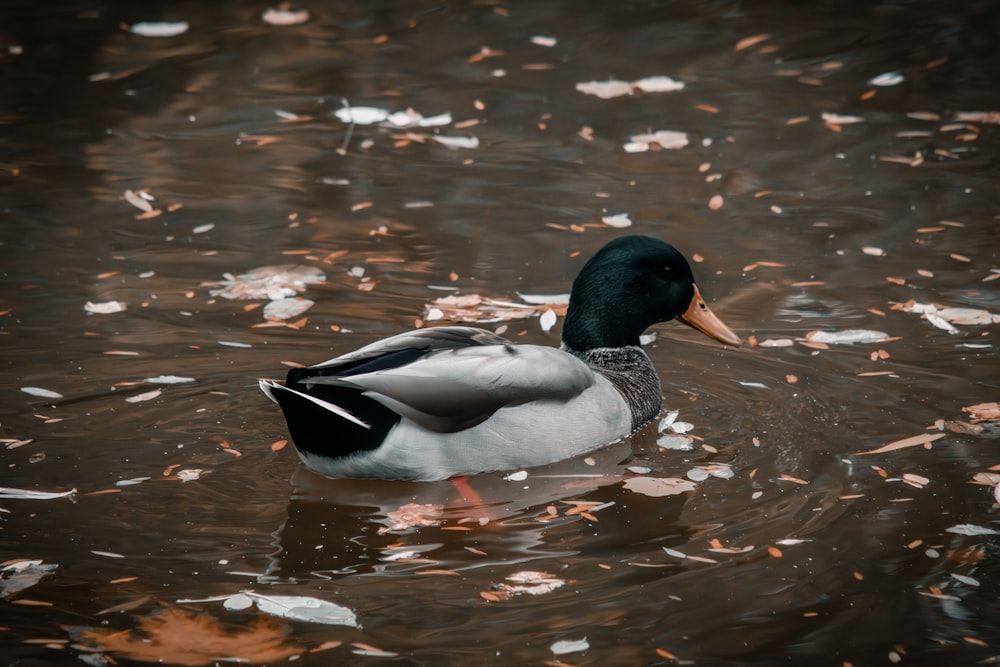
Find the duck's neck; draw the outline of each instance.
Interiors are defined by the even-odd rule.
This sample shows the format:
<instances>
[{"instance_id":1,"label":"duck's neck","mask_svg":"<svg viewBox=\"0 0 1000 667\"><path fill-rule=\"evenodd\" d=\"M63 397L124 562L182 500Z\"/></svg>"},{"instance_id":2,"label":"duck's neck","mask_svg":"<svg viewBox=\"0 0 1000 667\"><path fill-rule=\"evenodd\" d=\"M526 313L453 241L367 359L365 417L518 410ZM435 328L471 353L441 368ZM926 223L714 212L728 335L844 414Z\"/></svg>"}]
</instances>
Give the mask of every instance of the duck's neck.
<instances>
[{"instance_id":1,"label":"duck's neck","mask_svg":"<svg viewBox=\"0 0 1000 667\"><path fill-rule=\"evenodd\" d=\"M620 347L602 347L583 350L575 350L564 341L561 348L579 358L610 381L627 403L632 414L632 425L633 431L637 430L655 417L659 411L662 400L659 379L652 362L641 347L631 345Z\"/></svg>"}]
</instances>

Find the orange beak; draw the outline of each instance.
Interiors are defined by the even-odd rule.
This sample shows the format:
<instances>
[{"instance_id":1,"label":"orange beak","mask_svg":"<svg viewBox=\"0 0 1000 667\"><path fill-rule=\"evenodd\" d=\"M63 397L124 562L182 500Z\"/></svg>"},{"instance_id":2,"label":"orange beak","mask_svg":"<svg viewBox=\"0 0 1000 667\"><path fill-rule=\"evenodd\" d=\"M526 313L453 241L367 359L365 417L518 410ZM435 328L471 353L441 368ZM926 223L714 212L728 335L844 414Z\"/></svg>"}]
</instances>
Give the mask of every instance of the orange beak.
<instances>
[{"instance_id":1,"label":"orange beak","mask_svg":"<svg viewBox=\"0 0 1000 667\"><path fill-rule=\"evenodd\" d=\"M737 346L741 344L740 338L734 333L719 319L715 315L709 308L702 297L699 290L695 284L694 294L689 306L685 312L675 318L710 337L726 345Z\"/></svg>"}]
</instances>

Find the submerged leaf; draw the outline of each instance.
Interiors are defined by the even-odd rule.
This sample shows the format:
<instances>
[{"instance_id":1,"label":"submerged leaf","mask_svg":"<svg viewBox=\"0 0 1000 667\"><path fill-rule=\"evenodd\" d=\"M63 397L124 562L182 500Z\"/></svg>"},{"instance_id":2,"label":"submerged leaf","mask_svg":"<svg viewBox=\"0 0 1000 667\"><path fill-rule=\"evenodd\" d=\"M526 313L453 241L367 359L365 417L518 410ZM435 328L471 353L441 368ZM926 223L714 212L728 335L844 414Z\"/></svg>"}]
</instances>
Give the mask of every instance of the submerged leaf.
<instances>
[{"instance_id":1,"label":"submerged leaf","mask_svg":"<svg viewBox=\"0 0 1000 667\"><path fill-rule=\"evenodd\" d=\"M634 492L653 497L659 497L675 495L694 490L696 486L692 481L676 478L635 477L624 481L623 485L627 489Z\"/></svg>"},{"instance_id":2,"label":"submerged leaf","mask_svg":"<svg viewBox=\"0 0 1000 667\"><path fill-rule=\"evenodd\" d=\"M269 619L263 618L234 632L223 629L216 620L207 614L192 615L171 607L155 615L139 619L138 626L134 631L123 631L116 628L78 628L71 630L76 640L132 660L147 662L159 662L192 667L215 664L220 660L260 663L275 663L300 653L301 649L287 643L285 630Z\"/></svg>"},{"instance_id":3,"label":"submerged leaf","mask_svg":"<svg viewBox=\"0 0 1000 667\"><path fill-rule=\"evenodd\" d=\"M507 581L496 585L494 593L498 600L508 599L516 595L544 595L550 593L566 584L565 580L545 572L537 571L519 571L506 576Z\"/></svg>"},{"instance_id":4,"label":"submerged leaf","mask_svg":"<svg viewBox=\"0 0 1000 667\"><path fill-rule=\"evenodd\" d=\"M406 503L395 510L387 511L386 516L391 523L379 529L378 534L384 534L390 532L396 532L408 530L415 527L440 525L442 521L440 517L443 509L443 505L429 504Z\"/></svg>"}]
</instances>

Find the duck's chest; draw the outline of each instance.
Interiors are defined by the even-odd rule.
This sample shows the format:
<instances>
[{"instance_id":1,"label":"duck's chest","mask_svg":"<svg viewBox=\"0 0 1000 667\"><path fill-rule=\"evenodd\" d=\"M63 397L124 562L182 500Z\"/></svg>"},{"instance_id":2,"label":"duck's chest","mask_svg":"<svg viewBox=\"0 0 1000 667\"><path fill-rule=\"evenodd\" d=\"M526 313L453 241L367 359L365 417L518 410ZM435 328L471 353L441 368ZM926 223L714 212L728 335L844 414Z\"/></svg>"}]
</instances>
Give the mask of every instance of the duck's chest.
<instances>
[{"instance_id":1,"label":"duck's chest","mask_svg":"<svg viewBox=\"0 0 1000 667\"><path fill-rule=\"evenodd\" d=\"M661 389L657 373L650 359L641 348L629 346L621 348L600 348L581 353L573 352L597 372L606 378L623 397L632 415L632 429L636 430L654 418L659 411L662 402Z\"/></svg>"}]
</instances>

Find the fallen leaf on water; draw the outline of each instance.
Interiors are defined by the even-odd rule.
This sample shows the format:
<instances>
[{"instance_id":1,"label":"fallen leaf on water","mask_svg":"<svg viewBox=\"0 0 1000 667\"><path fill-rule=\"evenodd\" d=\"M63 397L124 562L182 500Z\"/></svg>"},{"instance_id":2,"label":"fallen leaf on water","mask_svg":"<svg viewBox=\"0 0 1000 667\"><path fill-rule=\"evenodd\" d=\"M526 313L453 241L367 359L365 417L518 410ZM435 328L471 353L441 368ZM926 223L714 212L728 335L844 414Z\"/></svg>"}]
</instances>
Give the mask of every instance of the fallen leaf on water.
<instances>
[{"instance_id":1,"label":"fallen leaf on water","mask_svg":"<svg viewBox=\"0 0 1000 667\"><path fill-rule=\"evenodd\" d=\"M57 392L39 387L27 386L21 387L21 391L30 395L42 398L58 399L63 397L63 395Z\"/></svg>"},{"instance_id":2,"label":"fallen leaf on water","mask_svg":"<svg viewBox=\"0 0 1000 667\"><path fill-rule=\"evenodd\" d=\"M624 481L622 486L631 491L653 497L659 497L675 495L695 490L696 486L694 482L679 478L667 478L635 477Z\"/></svg>"},{"instance_id":3,"label":"fallen leaf on water","mask_svg":"<svg viewBox=\"0 0 1000 667\"><path fill-rule=\"evenodd\" d=\"M425 322L444 320L456 322L472 322L483 323L507 321L517 319L526 319L550 310L556 315L565 314L566 303L519 303L485 297L474 293L466 295L450 295L435 299L426 306L423 318Z\"/></svg>"},{"instance_id":4,"label":"fallen leaf on water","mask_svg":"<svg viewBox=\"0 0 1000 667\"><path fill-rule=\"evenodd\" d=\"M840 115L840 114L824 112L821 115L823 121L828 124L841 125L861 123L866 122L863 117L855 115Z\"/></svg>"},{"instance_id":5,"label":"fallen leaf on water","mask_svg":"<svg viewBox=\"0 0 1000 667\"><path fill-rule=\"evenodd\" d=\"M148 213L153 210L153 206L148 200L129 189L124 191L123 197L126 201L144 213Z\"/></svg>"},{"instance_id":6,"label":"fallen leaf on water","mask_svg":"<svg viewBox=\"0 0 1000 667\"><path fill-rule=\"evenodd\" d=\"M0 568L0 598L5 598L34 586L45 576L53 572L59 566L55 564L44 564L42 560L18 560L13 562L9 562Z\"/></svg>"},{"instance_id":7,"label":"fallen leaf on water","mask_svg":"<svg viewBox=\"0 0 1000 667\"><path fill-rule=\"evenodd\" d=\"M284 321L295 317L310 309L315 303L314 301L300 297L287 297L271 301L263 308L263 317L268 320Z\"/></svg>"},{"instance_id":8,"label":"fallen leaf on water","mask_svg":"<svg viewBox=\"0 0 1000 667\"><path fill-rule=\"evenodd\" d=\"M602 217L602 222L610 227L619 228L625 228L629 227L633 224L627 212L618 214L612 215Z\"/></svg>"},{"instance_id":9,"label":"fallen leaf on water","mask_svg":"<svg viewBox=\"0 0 1000 667\"><path fill-rule=\"evenodd\" d=\"M566 584L566 581L549 573L540 571L519 571L506 576L506 582L498 583L493 592L501 599L508 599L516 595L542 595L550 593Z\"/></svg>"},{"instance_id":10,"label":"fallen leaf on water","mask_svg":"<svg viewBox=\"0 0 1000 667\"><path fill-rule=\"evenodd\" d=\"M902 480L906 483L917 488L922 488L930 483L930 479L913 473L906 473L902 475Z\"/></svg>"},{"instance_id":11,"label":"fallen leaf on water","mask_svg":"<svg viewBox=\"0 0 1000 667\"><path fill-rule=\"evenodd\" d=\"M207 614L190 614L177 609L169 608L157 614L139 619L136 630L120 630L116 628L69 628L76 641L134 660L146 662L167 662L171 664L190 666L211 665L223 658L256 663L271 663L281 661L299 653L301 649L288 644L286 630L268 619L260 619L231 632L223 628L214 618Z\"/></svg>"},{"instance_id":12,"label":"fallen leaf on water","mask_svg":"<svg viewBox=\"0 0 1000 667\"><path fill-rule=\"evenodd\" d=\"M899 85L901 83L906 79L901 72L895 71L891 71L876 76L868 80L868 85L879 87L887 87Z\"/></svg>"},{"instance_id":13,"label":"fallen leaf on water","mask_svg":"<svg viewBox=\"0 0 1000 667\"><path fill-rule=\"evenodd\" d=\"M751 545L740 547L727 547L719 545L721 546L714 546L708 549L709 552L728 554L740 554L747 553L753 550L755 547Z\"/></svg>"},{"instance_id":14,"label":"fallen leaf on water","mask_svg":"<svg viewBox=\"0 0 1000 667\"><path fill-rule=\"evenodd\" d=\"M1000 402L989 402L987 403L982 403L970 406L963 407L962 411L969 414L972 423L977 423L985 421L1000 419Z\"/></svg>"},{"instance_id":15,"label":"fallen leaf on water","mask_svg":"<svg viewBox=\"0 0 1000 667\"><path fill-rule=\"evenodd\" d=\"M0 487L0 499L17 499L40 500L45 500L70 497L77 493L76 488L63 492L47 492L7 487Z\"/></svg>"},{"instance_id":16,"label":"fallen leaf on water","mask_svg":"<svg viewBox=\"0 0 1000 667\"><path fill-rule=\"evenodd\" d=\"M685 89L685 84L666 76L651 76L631 82L616 80L583 82L576 84L576 90L581 93L595 96L605 100L634 94L637 90L648 93L659 92L671 92Z\"/></svg>"},{"instance_id":17,"label":"fallen leaf on water","mask_svg":"<svg viewBox=\"0 0 1000 667\"><path fill-rule=\"evenodd\" d=\"M732 468L726 464L704 464L706 465L697 466L689 470L685 475L691 480L697 482L703 481L710 477L716 477L722 479L731 479L735 474Z\"/></svg>"},{"instance_id":18,"label":"fallen leaf on water","mask_svg":"<svg viewBox=\"0 0 1000 667\"><path fill-rule=\"evenodd\" d=\"M665 449L681 451L694 451L694 445L691 438L681 435L665 435L658 438L656 443L658 447Z\"/></svg>"},{"instance_id":19,"label":"fallen leaf on water","mask_svg":"<svg viewBox=\"0 0 1000 667\"><path fill-rule=\"evenodd\" d=\"M324 600L312 597L277 595L264 595L247 590L230 599L236 599L235 605L239 608L242 601L239 596L244 596L254 603L260 611L279 617L291 620L333 625L342 625L350 627L359 627L355 613L349 608Z\"/></svg>"},{"instance_id":20,"label":"fallen leaf on water","mask_svg":"<svg viewBox=\"0 0 1000 667\"><path fill-rule=\"evenodd\" d=\"M667 547L663 547L664 552L672 557L706 563L713 564L719 563L714 559L705 557L690 555L680 551Z\"/></svg>"},{"instance_id":21,"label":"fallen leaf on water","mask_svg":"<svg viewBox=\"0 0 1000 667\"><path fill-rule=\"evenodd\" d=\"M192 468L179 470L176 475L176 478L183 482L193 481L200 479L203 474L207 474L208 471L202 469Z\"/></svg>"},{"instance_id":22,"label":"fallen leaf on water","mask_svg":"<svg viewBox=\"0 0 1000 667\"><path fill-rule=\"evenodd\" d=\"M184 383L195 382L195 378L172 375L161 375L153 377L146 378L142 381L152 384L180 384Z\"/></svg>"},{"instance_id":23,"label":"fallen leaf on water","mask_svg":"<svg viewBox=\"0 0 1000 667\"><path fill-rule=\"evenodd\" d=\"M585 637L578 640L563 640L554 642L550 647L550 651L555 655L562 655L570 653L586 651L591 647Z\"/></svg>"},{"instance_id":24,"label":"fallen leaf on water","mask_svg":"<svg viewBox=\"0 0 1000 667\"><path fill-rule=\"evenodd\" d=\"M645 152L650 150L651 146L655 145L663 149L679 149L688 145L689 141L687 133L678 131L666 130L660 130L655 132L636 135L631 136L629 140L624 146L624 150L629 153Z\"/></svg>"},{"instance_id":25,"label":"fallen leaf on water","mask_svg":"<svg viewBox=\"0 0 1000 667\"><path fill-rule=\"evenodd\" d=\"M769 39L770 39L771 35L765 33L743 38L738 41L734 47L734 50L739 51L749 48Z\"/></svg>"},{"instance_id":26,"label":"fallen leaf on water","mask_svg":"<svg viewBox=\"0 0 1000 667\"><path fill-rule=\"evenodd\" d=\"M305 290L308 285L323 282L327 279L323 271L315 267L304 265L277 265L258 267L246 273L237 275L225 274L223 281L201 283L203 287L210 287L210 295L233 300L246 300L265 299L274 300L293 296Z\"/></svg>"},{"instance_id":27,"label":"fallen leaf on water","mask_svg":"<svg viewBox=\"0 0 1000 667\"><path fill-rule=\"evenodd\" d=\"M780 339L767 339L760 341L758 345L765 348L777 348L794 346L794 340L787 338L782 338Z\"/></svg>"},{"instance_id":28,"label":"fallen leaf on water","mask_svg":"<svg viewBox=\"0 0 1000 667\"><path fill-rule=\"evenodd\" d=\"M974 536L993 535L1000 534L1000 530L980 526L972 524L957 524L946 529L946 532L968 536Z\"/></svg>"},{"instance_id":29,"label":"fallen leaf on water","mask_svg":"<svg viewBox=\"0 0 1000 667\"><path fill-rule=\"evenodd\" d=\"M382 657L389 658L398 656L398 653L382 649L365 643L356 642L352 644L352 653L356 655L368 657Z\"/></svg>"},{"instance_id":30,"label":"fallen leaf on water","mask_svg":"<svg viewBox=\"0 0 1000 667\"><path fill-rule=\"evenodd\" d=\"M124 311L127 308L126 303L114 300L104 302L93 302L87 301L84 306L85 311L89 314L111 314Z\"/></svg>"},{"instance_id":31,"label":"fallen leaf on water","mask_svg":"<svg viewBox=\"0 0 1000 667\"><path fill-rule=\"evenodd\" d=\"M140 36L161 38L177 36L185 33L189 28L189 23L185 21L179 21L175 22L142 22L136 23L127 28L131 32Z\"/></svg>"},{"instance_id":32,"label":"fallen leaf on water","mask_svg":"<svg viewBox=\"0 0 1000 667\"><path fill-rule=\"evenodd\" d=\"M810 332L806 335L806 339L811 342L829 344L841 344L846 345L885 342L897 339L891 337L885 332L874 330L852 329L831 332L821 331L814 331Z\"/></svg>"},{"instance_id":33,"label":"fallen leaf on water","mask_svg":"<svg viewBox=\"0 0 1000 667\"><path fill-rule=\"evenodd\" d=\"M525 303L535 305L568 305L569 301L569 293L555 294L530 294L519 292L517 294Z\"/></svg>"},{"instance_id":34,"label":"fallen leaf on water","mask_svg":"<svg viewBox=\"0 0 1000 667\"><path fill-rule=\"evenodd\" d=\"M867 455L881 453L885 453L915 446L926 445L946 436L942 433L933 434L929 433L925 433L891 442L878 448L872 450L860 452L855 452L855 455Z\"/></svg>"},{"instance_id":35,"label":"fallen leaf on water","mask_svg":"<svg viewBox=\"0 0 1000 667\"><path fill-rule=\"evenodd\" d=\"M442 145L450 149L473 149L479 147L479 139L475 136L447 136L434 134L432 135L419 135Z\"/></svg>"},{"instance_id":36,"label":"fallen leaf on water","mask_svg":"<svg viewBox=\"0 0 1000 667\"><path fill-rule=\"evenodd\" d=\"M787 474L781 474L778 479L795 483L795 484L806 485L810 484L810 482L801 479Z\"/></svg>"},{"instance_id":37,"label":"fallen leaf on water","mask_svg":"<svg viewBox=\"0 0 1000 667\"><path fill-rule=\"evenodd\" d=\"M955 118L962 121L979 122L989 124L1000 124L1000 111L970 111L966 112L956 112Z\"/></svg>"},{"instance_id":38,"label":"fallen leaf on water","mask_svg":"<svg viewBox=\"0 0 1000 667\"><path fill-rule=\"evenodd\" d=\"M288 26L301 24L309 20L309 14L308 10L292 10L285 8L270 8L261 13L261 18L265 23L275 26Z\"/></svg>"},{"instance_id":39,"label":"fallen leaf on water","mask_svg":"<svg viewBox=\"0 0 1000 667\"><path fill-rule=\"evenodd\" d=\"M358 125L369 125L384 121L388 118L390 112L386 109L376 107L360 106L351 106L338 109L333 112L335 117L342 122Z\"/></svg>"},{"instance_id":40,"label":"fallen leaf on water","mask_svg":"<svg viewBox=\"0 0 1000 667\"><path fill-rule=\"evenodd\" d=\"M162 389L156 389L151 391L142 393L125 398L126 403L138 403L154 399L160 396L162 393Z\"/></svg>"},{"instance_id":41,"label":"fallen leaf on water","mask_svg":"<svg viewBox=\"0 0 1000 667\"><path fill-rule=\"evenodd\" d=\"M935 314L945 320L954 324L965 325L983 325L1000 323L1000 315L994 314L982 309L966 308L944 308L938 310Z\"/></svg>"},{"instance_id":42,"label":"fallen leaf on water","mask_svg":"<svg viewBox=\"0 0 1000 667\"><path fill-rule=\"evenodd\" d=\"M981 435L985 430L983 426L959 420L940 420L940 424L939 429L955 433L966 435Z\"/></svg>"}]
</instances>

